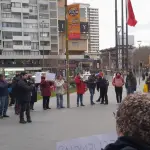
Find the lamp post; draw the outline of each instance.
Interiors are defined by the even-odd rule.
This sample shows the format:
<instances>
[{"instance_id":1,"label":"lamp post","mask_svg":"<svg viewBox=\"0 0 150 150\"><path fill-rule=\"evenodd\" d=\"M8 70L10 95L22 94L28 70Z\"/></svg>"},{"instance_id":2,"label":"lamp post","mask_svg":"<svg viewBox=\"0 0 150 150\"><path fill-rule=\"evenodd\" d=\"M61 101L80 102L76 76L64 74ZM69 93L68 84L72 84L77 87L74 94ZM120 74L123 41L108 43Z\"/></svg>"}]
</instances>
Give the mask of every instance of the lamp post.
<instances>
[{"instance_id":1,"label":"lamp post","mask_svg":"<svg viewBox=\"0 0 150 150\"><path fill-rule=\"evenodd\" d=\"M116 50L116 69L118 69L118 12L116 11L118 11L117 7L118 9L117 4L117 0L115 0L115 42L116 46L115 44Z\"/></svg>"},{"instance_id":2,"label":"lamp post","mask_svg":"<svg viewBox=\"0 0 150 150\"><path fill-rule=\"evenodd\" d=\"M68 15L67 17L68 13L67 0L65 0L65 33L66 47L66 75L67 79L66 77L67 81L67 108L70 108L70 100L69 85L69 57L68 42Z\"/></svg>"},{"instance_id":3,"label":"lamp post","mask_svg":"<svg viewBox=\"0 0 150 150\"><path fill-rule=\"evenodd\" d=\"M43 60L42 65L42 69L43 71L45 66L44 59L45 59L44 56L44 43L42 47L43 48L43 52L42 50L43 55L43 59L41 60ZM42 28L42 41L44 41L44 34L43 30L44 26L44 21L41 22Z\"/></svg>"},{"instance_id":4,"label":"lamp post","mask_svg":"<svg viewBox=\"0 0 150 150\"><path fill-rule=\"evenodd\" d=\"M140 67L141 61L139 59L139 84L140 86L140 82L141 70L141 65ZM140 51L140 48L142 41L137 41L139 48Z\"/></svg>"}]
</instances>

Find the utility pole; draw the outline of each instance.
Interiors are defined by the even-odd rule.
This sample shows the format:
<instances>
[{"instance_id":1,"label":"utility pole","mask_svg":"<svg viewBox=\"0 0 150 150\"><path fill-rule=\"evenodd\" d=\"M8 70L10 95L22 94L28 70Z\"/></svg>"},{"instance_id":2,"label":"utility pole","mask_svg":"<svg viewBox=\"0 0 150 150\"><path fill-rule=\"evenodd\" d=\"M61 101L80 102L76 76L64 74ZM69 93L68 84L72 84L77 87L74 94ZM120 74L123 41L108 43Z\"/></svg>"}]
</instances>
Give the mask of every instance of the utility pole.
<instances>
[{"instance_id":1,"label":"utility pole","mask_svg":"<svg viewBox=\"0 0 150 150\"><path fill-rule=\"evenodd\" d=\"M44 70L45 64L44 60L45 62L44 58L45 60L44 55L44 42L42 47L43 49L43 61L42 66L43 64L42 70ZM41 22L42 28L42 41L45 41L43 40L44 38L44 34L43 30L44 26L44 21Z\"/></svg>"},{"instance_id":2,"label":"utility pole","mask_svg":"<svg viewBox=\"0 0 150 150\"><path fill-rule=\"evenodd\" d=\"M129 48L128 45L128 26L127 22L128 18L128 10L127 1L126 4L126 71L128 71L129 67L129 56L128 51L129 53L128 48Z\"/></svg>"},{"instance_id":3,"label":"utility pole","mask_svg":"<svg viewBox=\"0 0 150 150\"><path fill-rule=\"evenodd\" d=\"M118 18L117 5L117 0L115 0L115 35L116 49L116 69L118 69Z\"/></svg>"},{"instance_id":4,"label":"utility pole","mask_svg":"<svg viewBox=\"0 0 150 150\"><path fill-rule=\"evenodd\" d=\"M122 68L124 72L124 0L121 0L121 4L122 16Z\"/></svg>"},{"instance_id":5,"label":"utility pole","mask_svg":"<svg viewBox=\"0 0 150 150\"><path fill-rule=\"evenodd\" d=\"M69 57L68 42L68 13L67 0L65 0L65 33L66 47L66 75L67 79L66 77L67 81L67 108L70 108L70 99L69 86L70 82L69 81Z\"/></svg>"}]
</instances>

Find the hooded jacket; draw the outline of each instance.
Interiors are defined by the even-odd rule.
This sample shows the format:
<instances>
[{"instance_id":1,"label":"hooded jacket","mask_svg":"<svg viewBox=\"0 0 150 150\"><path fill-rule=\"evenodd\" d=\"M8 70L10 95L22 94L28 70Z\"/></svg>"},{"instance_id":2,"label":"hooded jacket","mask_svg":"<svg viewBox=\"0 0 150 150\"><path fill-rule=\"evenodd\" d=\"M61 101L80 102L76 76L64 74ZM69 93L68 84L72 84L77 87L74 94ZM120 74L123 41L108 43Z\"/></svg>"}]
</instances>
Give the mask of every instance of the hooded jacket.
<instances>
[{"instance_id":1,"label":"hooded jacket","mask_svg":"<svg viewBox=\"0 0 150 150\"><path fill-rule=\"evenodd\" d=\"M105 149L103 150L150 150L150 145L147 144L141 141L136 140L131 137L123 136L124 137L119 137L117 141L114 143L107 145Z\"/></svg>"}]
</instances>

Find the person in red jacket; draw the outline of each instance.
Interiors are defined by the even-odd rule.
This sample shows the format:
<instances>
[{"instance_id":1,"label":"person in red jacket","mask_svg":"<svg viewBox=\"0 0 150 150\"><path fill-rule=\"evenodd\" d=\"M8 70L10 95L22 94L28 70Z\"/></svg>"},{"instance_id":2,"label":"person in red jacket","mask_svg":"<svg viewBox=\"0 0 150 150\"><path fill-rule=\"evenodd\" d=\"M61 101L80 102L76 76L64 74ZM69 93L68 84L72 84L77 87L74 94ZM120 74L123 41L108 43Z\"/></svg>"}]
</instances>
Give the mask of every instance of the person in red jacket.
<instances>
[{"instance_id":1,"label":"person in red jacket","mask_svg":"<svg viewBox=\"0 0 150 150\"><path fill-rule=\"evenodd\" d=\"M122 99L122 94L123 90L124 80L121 74L122 73L117 72L119 73L116 73L116 76L113 78L113 82L112 83L115 88L116 95L117 103L121 103Z\"/></svg>"},{"instance_id":2,"label":"person in red jacket","mask_svg":"<svg viewBox=\"0 0 150 150\"><path fill-rule=\"evenodd\" d=\"M41 94L43 98L43 108L44 110L51 109L49 106L49 104L51 93L51 86L54 84L50 81L46 81L44 76L42 76L41 79L40 87L41 91Z\"/></svg>"},{"instance_id":3,"label":"person in red jacket","mask_svg":"<svg viewBox=\"0 0 150 150\"><path fill-rule=\"evenodd\" d=\"M86 86L82 79L81 80L80 74L76 74L78 75L75 77L76 88L77 92L77 107L79 107L79 101L81 106L85 106L83 103L83 94L84 94L86 90Z\"/></svg>"}]
</instances>

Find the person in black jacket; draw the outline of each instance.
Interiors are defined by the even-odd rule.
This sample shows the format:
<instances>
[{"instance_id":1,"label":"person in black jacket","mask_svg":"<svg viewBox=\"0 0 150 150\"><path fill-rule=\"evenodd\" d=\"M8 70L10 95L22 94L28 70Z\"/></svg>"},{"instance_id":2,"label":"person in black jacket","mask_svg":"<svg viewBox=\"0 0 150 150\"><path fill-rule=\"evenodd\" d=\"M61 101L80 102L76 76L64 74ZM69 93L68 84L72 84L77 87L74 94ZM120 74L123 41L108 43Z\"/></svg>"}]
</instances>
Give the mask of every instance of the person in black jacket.
<instances>
[{"instance_id":1,"label":"person in black jacket","mask_svg":"<svg viewBox=\"0 0 150 150\"><path fill-rule=\"evenodd\" d=\"M95 93L96 83L96 79L95 74L93 74L89 76L87 83L88 89L89 87L90 97L91 105L92 105L96 104L93 102L94 95Z\"/></svg>"},{"instance_id":2,"label":"person in black jacket","mask_svg":"<svg viewBox=\"0 0 150 150\"><path fill-rule=\"evenodd\" d=\"M116 126L118 137L117 141L114 143L107 145L105 149L103 150L150 150L150 104L150 98L148 95L136 93L137 94L132 94L126 97L119 106L119 107L115 116L116 118Z\"/></svg>"},{"instance_id":3,"label":"person in black jacket","mask_svg":"<svg viewBox=\"0 0 150 150\"><path fill-rule=\"evenodd\" d=\"M30 108L31 94L32 88L33 90L32 84L31 84L27 82L27 77L28 79L27 73L23 72L21 74L21 78L18 83L18 87L19 99L19 103L21 108L20 111L20 123L21 123L25 124L26 122L24 119L24 112L26 112L27 121L29 123L33 122L31 120L30 112Z\"/></svg>"},{"instance_id":4,"label":"person in black jacket","mask_svg":"<svg viewBox=\"0 0 150 150\"><path fill-rule=\"evenodd\" d=\"M102 99L101 104L103 104L107 105L108 103L108 96L107 95L109 83L108 80L107 80L103 77L101 75L97 81L97 91L101 90L100 91L100 94Z\"/></svg>"}]
</instances>

